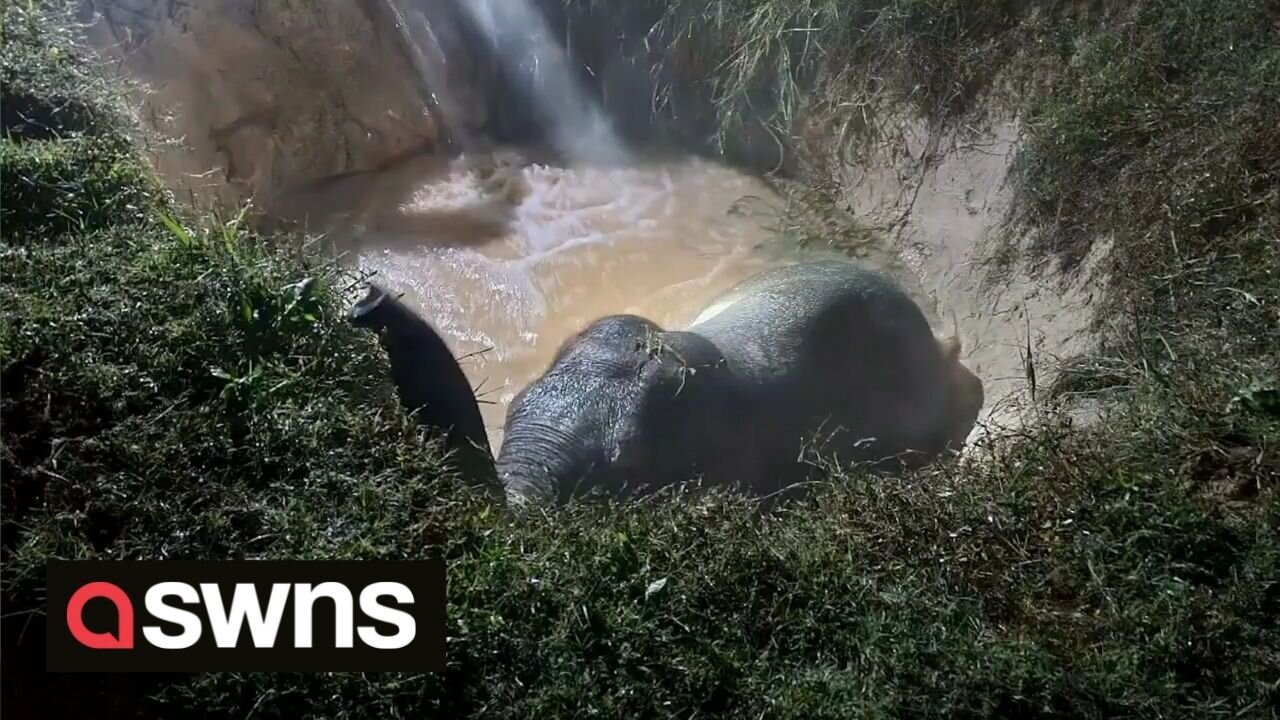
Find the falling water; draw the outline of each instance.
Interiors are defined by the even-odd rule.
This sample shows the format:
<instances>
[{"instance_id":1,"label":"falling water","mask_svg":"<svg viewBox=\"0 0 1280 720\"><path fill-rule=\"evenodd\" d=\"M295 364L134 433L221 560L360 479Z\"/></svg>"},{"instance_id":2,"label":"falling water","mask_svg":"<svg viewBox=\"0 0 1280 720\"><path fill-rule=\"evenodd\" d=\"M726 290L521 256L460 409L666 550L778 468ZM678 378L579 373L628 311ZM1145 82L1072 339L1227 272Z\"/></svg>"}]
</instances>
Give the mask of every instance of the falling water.
<instances>
[{"instance_id":1,"label":"falling water","mask_svg":"<svg viewBox=\"0 0 1280 720\"><path fill-rule=\"evenodd\" d=\"M573 163L594 163L612 165L627 165L632 160L602 108L587 95L571 69L566 51L552 36L542 15L528 0L467 0L460 4L488 39L494 52L513 73L530 79L529 97L537 109L539 118L549 130L554 147Z\"/></svg>"}]
</instances>

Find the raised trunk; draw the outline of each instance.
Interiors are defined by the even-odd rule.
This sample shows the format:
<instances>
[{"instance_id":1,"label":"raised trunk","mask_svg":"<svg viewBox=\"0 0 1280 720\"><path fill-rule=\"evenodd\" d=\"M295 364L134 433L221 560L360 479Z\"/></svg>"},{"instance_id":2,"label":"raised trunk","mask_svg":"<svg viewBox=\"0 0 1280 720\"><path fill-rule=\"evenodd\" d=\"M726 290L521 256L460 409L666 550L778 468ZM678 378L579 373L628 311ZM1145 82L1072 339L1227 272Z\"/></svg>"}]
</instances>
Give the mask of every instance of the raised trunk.
<instances>
[{"instance_id":1,"label":"raised trunk","mask_svg":"<svg viewBox=\"0 0 1280 720\"><path fill-rule=\"evenodd\" d=\"M464 373L444 341L429 324L410 311L380 288L372 287L366 297L352 309L351 319L354 324L377 332L390 360L392 377L402 403L422 425L442 433L451 456L466 481L497 491L494 464L481 414L473 391Z\"/></svg>"}]
</instances>

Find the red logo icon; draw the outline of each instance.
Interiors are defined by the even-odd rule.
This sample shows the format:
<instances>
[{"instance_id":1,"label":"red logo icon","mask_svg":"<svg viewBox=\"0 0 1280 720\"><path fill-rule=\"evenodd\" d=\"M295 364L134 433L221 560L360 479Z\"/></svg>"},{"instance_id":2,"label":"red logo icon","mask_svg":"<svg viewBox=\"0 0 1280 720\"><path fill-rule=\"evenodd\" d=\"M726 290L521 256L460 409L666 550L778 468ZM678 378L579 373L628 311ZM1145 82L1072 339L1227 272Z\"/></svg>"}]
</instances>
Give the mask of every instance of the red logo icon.
<instances>
[{"instance_id":1,"label":"red logo icon","mask_svg":"<svg viewBox=\"0 0 1280 720\"><path fill-rule=\"evenodd\" d=\"M107 582L90 582L77 589L67 604L66 617L67 625L72 636L84 646L95 649L132 649L134 645L134 610L131 602L123 590L114 584ZM101 598L110 602L115 606L117 615L117 629L114 635L110 632L96 632L91 630L84 624L83 609L91 599Z\"/></svg>"}]
</instances>

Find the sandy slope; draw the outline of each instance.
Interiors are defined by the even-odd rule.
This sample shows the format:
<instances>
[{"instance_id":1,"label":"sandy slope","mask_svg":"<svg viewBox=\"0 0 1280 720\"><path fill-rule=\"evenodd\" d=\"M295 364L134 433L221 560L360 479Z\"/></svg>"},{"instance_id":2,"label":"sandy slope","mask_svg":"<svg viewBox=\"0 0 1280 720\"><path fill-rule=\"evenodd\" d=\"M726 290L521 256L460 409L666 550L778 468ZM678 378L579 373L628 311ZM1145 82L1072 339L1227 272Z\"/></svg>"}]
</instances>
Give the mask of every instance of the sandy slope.
<instances>
[{"instance_id":1,"label":"sandy slope","mask_svg":"<svg viewBox=\"0 0 1280 720\"><path fill-rule=\"evenodd\" d=\"M1093 269L1099 256L1091 257L1077 277L1063 278L1048 268L1033 268L1015 252L1013 265L999 269L993 261L994 252L1007 237L1019 249L1026 247L1026 235L1004 235L1015 199L1013 171L1020 145L1017 119L996 115L979 126L961 123L958 129L937 130L918 120L898 118L890 122L878 141L867 143L846 139L846 151L832 163L841 194L858 220L885 234L928 294L935 327L947 331L956 326L965 345L964 362L984 379L988 399L982 422L990 429L1017 427L1033 412L1031 376L1035 377L1036 399L1042 399L1062 360L1089 350ZM1028 373L1028 355L1033 371Z\"/></svg>"}]
</instances>

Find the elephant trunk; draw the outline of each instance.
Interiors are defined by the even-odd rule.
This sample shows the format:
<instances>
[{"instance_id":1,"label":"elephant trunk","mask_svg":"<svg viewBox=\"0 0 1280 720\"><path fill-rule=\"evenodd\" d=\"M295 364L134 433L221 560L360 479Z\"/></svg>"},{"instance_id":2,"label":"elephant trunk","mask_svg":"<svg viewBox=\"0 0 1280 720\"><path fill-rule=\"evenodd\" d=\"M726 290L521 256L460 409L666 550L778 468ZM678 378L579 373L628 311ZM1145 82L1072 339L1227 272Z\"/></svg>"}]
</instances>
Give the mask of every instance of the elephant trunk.
<instances>
[{"instance_id":1,"label":"elephant trunk","mask_svg":"<svg viewBox=\"0 0 1280 720\"><path fill-rule=\"evenodd\" d=\"M573 429L554 423L524 420L517 417L517 422L508 422L507 435L497 461L497 478L506 490L508 502L517 507L548 503L553 504L559 500L559 484L580 471L590 462L579 457L580 453L573 450L589 444L576 437Z\"/></svg>"},{"instance_id":2,"label":"elephant trunk","mask_svg":"<svg viewBox=\"0 0 1280 720\"><path fill-rule=\"evenodd\" d=\"M444 341L432 327L380 287L371 286L367 294L351 311L350 319L353 324L377 333L390 361L392 378L402 403L422 425L443 434L447 449L465 480L496 493L499 489L494 462L478 403L466 376Z\"/></svg>"}]
</instances>

